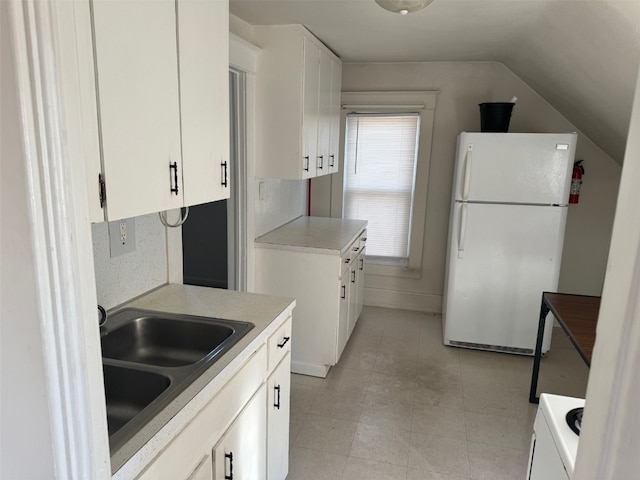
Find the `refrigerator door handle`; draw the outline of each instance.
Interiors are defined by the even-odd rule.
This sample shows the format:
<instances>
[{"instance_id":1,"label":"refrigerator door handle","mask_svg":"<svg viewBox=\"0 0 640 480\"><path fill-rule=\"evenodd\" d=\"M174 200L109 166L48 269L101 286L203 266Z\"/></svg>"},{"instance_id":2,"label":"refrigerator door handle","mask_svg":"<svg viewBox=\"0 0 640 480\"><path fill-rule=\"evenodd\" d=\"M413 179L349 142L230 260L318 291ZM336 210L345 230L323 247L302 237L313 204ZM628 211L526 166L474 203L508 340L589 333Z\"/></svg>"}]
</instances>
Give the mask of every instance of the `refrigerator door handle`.
<instances>
[{"instance_id":1,"label":"refrigerator door handle","mask_svg":"<svg viewBox=\"0 0 640 480\"><path fill-rule=\"evenodd\" d=\"M470 185L471 176L472 158L473 144L468 144L465 159L465 170L463 180L462 200L468 200Z\"/></svg>"},{"instance_id":2,"label":"refrigerator door handle","mask_svg":"<svg viewBox=\"0 0 640 480\"><path fill-rule=\"evenodd\" d=\"M461 210L460 221L458 235L458 258L463 258L464 254L466 233L467 221L467 213L468 205L462 203Z\"/></svg>"}]
</instances>

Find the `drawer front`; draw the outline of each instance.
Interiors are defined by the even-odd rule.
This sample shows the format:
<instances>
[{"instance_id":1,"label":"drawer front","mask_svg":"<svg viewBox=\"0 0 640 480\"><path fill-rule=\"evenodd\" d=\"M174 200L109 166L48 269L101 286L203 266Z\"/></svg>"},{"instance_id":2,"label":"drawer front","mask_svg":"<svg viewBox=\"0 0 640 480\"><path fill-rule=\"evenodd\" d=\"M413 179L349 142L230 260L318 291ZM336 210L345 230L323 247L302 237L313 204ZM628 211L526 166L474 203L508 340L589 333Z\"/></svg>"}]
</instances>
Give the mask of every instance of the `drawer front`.
<instances>
[{"instance_id":1,"label":"drawer front","mask_svg":"<svg viewBox=\"0 0 640 480\"><path fill-rule=\"evenodd\" d=\"M360 251L364 249L366 245L367 237L367 231L366 228L360 236L358 240L360 248Z\"/></svg>"},{"instance_id":2,"label":"drawer front","mask_svg":"<svg viewBox=\"0 0 640 480\"><path fill-rule=\"evenodd\" d=\"M287 353L291 351L291 340L292 320L290 316L278 329L275 333L270 336L268 342L268 371L270 372L277 366L280 361Z\"/></svg>"},{"instance_id":3,"label":"drawer front","mask_svg":"<svg viewBox=\"0 0 640 480\"><path fill-rule=\"evenodd\" d=\"M341 277L344 273L350 266L353 262L357 256L359 249L359 242L357 238L349 247L341 257L341 266L340 275Z\"/></svg>"}]
</instances>

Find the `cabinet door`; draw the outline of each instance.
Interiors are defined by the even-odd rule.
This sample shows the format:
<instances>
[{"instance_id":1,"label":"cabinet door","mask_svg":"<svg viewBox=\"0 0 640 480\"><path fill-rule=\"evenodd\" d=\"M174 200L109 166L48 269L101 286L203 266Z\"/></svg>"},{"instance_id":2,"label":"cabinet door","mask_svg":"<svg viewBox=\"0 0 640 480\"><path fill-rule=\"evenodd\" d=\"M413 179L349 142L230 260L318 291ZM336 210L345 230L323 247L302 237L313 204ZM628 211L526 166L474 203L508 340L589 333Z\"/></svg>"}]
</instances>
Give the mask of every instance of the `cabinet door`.
<instances>
[{"instance_id":1,"label":"cabinet door","mask_svg":"<svg viewBox=\"0 0 640 480\"><path fill-rule=\"evenodd\" d=\"M349 294L350 290L349 286L350 282L350 269L347 269L340 280L340 293L339 316L338 330L337 349L336 363L337 363L346 345L349 335Z\"/></svg>"},{"instance_id":2,"label":"cabinet door","mask_svg":"<svg viewBox=\"0 0 640 480\"><path fill-rule=\"evenodd\" d=\"M155 0L151 2L93 0L93 15L103 170L105 176L107 197L106 201L107 219L112 220L181 207L183 203L182 167L180 141L175 0Z\"/></svg>"},{"instance_id":3,"label":"cabinet door","mask_svg":"<svg viewBox=\"0 0 640 480\"><path fill-rule=\"evenodd\" d=\"M336 173L339 169L339 156L340 140L339 142L340 126L341 96L342 65L333 59L331 62L331 88L330 111L330 129L329 152L329 159L328 161L329 173Z\"/></svg>"},{"instance_id":4,"label":"cabinet door","mask_svg":"<svg viewBox=\"0 0 640 480\"><path fill-rule=\"evenodd\" d=\"M259 389L215 447L213 452L214 460L214 471L216 480L222 480L226 478L233 478L233 480L250 480L263 478L266 467L266 413L265 409L266 395L266 388L263 383Z\"/></svg>"},{"instance_id":5,"label":"cabinet door","mask_svg":"<svg viewBox=\"0 0 640 480\"><path fill-rule=\"evenodd\" d=\"M56 60L60 68L60 90L66 129L68 154L84 164L87 182L89 218L92 223L104 221L104 214L100 199L99 181L102 171L100 153L94 57L93 50L90 6L88 2L53 2L56 54Z\"/></svg>"},{"instance_id":6,"label":"cabinet door","mask_svg":"<svg viewBox=\"0 0 640 480\"><path fill-rule=\"evenodd\" d=\"M357 264L356 266L358 279L357 280L356 310L357 314L355 319L356 323L362 313L363 305L364 294L365 274L365 262L366 248L362 248L356 260Z\"/></svg>"},{"instance_id":7,"label":"cabinet door","mask_svg":"<svg viewBox=\"0 0 640 480\"><path fill-rule=\"evenodd\" d=\"M358 282L359 277L358 272L358 268L357 257L351 265L349 270L348 305L348 336L350 336L355 326L357 318L357 304Z\"/></svg>"},{"instance_id":8,"label":"cabinet door","mask_svg":"<svg viewBox=\"0 0 640 480\"><path fill-rule=\"evenodd\" d=\"M290 381L291 377L290 366L290 354L287 354L270 376L267 385L267 480L284 480L288 472L290 399Z\"/></svg>"},{"instance_id":9,"label":"cabinet door","mask_svg":"<svg viewBox=\"0 0 640 480\"><path fill-rule=\"evenodd\" d=\"M329 161L331 122L331 92L332 70L332 59L325 53L320 51L319 76L319 82L318 99L319 103L318 110L318 127L317 150L317 176L328 174L330 172Z\"/></svg>"},{"instance_id":10,"label":"cabinet door","mask_svg":"<svg viewBox=\"0 0 640 480\"><path fill-rule=\"evenodd\" d=\"M185 206L200 204L229 197L229 69L228 1L213 1L179 0L177 4L178 12L178 22L182 147Z\"/></svg>"},{"instance_id":11,"label":"cabinet door","mask_svg":"<svg viewBox=\"0 0 640 480\"><path fill-rule=\"evenodd\" d=\"M318 129L319 97L318 93L319 83L320 53L320 49L309 39L304 37L304 62L303 115L302 120L303 124L302 177L304 179L311 178L316 176L316 168Z\"/></svg>"},{"instance_id":12,"label":"cabinet door","mask_svg":"<svg viewBox=\"0 0 640 480\"><path fill-rule=\"evenodd\" d=\"M186 480L212 480L213 478L212 460L211 455L206 455L202 460L193 472L189 476Z\"/></svg>"}]
</instances>

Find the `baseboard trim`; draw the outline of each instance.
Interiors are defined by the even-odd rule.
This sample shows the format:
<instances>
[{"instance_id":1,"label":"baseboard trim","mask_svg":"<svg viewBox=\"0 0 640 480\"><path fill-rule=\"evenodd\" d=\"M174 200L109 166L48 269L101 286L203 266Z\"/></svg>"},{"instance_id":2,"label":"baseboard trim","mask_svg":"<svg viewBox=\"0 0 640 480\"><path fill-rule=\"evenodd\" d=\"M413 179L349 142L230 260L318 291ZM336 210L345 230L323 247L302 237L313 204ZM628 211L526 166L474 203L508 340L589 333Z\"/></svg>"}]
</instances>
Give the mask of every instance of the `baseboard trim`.
<instances>
[{"instance_id":1,"label":"baseboard trim","mask_svg":"<svg viewBox=\"0 0 640 480\"><path fill-rule=\"evenodd\" d=\"M324 378L325 379L331 366L323 365L319 365L306 363L292 360L291 365L291 372L293 373L306 375Z\"/></svg>"},{"instance_id":2,"label":"baseboard trim","mask_svg":"<svg viewBox=\"0 0 640 480\"><path fill-rule=\"evenodd\" d=\"M435 313L440 315L442 308L442 295L426 294L411 292L403 292L365 287L364 296L364 304L371 306Z\"/></svg>"}]
</instances>

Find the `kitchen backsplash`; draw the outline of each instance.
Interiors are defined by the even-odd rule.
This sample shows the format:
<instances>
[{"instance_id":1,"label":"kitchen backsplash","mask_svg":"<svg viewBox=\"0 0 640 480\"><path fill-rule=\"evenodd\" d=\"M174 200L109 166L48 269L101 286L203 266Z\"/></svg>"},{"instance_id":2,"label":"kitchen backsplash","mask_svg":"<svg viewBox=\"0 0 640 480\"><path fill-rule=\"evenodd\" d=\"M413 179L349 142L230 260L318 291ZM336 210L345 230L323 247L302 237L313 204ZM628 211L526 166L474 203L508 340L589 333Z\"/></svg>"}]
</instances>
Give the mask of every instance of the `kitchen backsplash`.
<instances>
[{"instance_id":1,"label":"kitchen backsplash","mask_svg":"<svg viewBox=\"0 0 640 480\"><path fill-rule=\"evenodd\" d=\"M255 236L256 238L277 228L302 215L306 215L307 193L307 181L272 179L262 179L256 178L256 184L263 183L264 199L261 200L258 194L255 201Z\"/></svg>"},{"instance_id":2,"label":"kitchen backsplash","mask_svg":"<svg viewBox=\"0 0 640 480\"><path fill-rule=\"evenodd\" d=\"M107 222L92 224L92 232L96 283L98 303L108 309L127 301L167 282L167 244L165 228L160 222L156 213L134 218L135 226L136 247L135 251L115 258L110 257L108 226Z\"/></svg>"}]
</instances>

